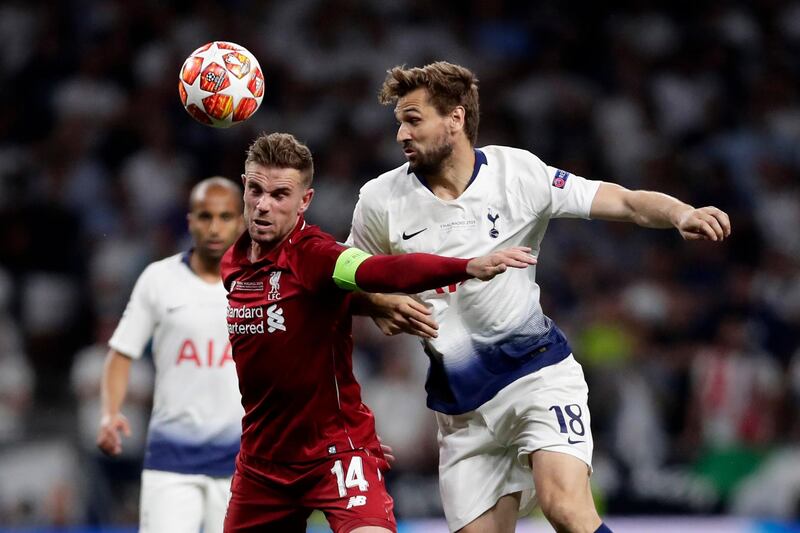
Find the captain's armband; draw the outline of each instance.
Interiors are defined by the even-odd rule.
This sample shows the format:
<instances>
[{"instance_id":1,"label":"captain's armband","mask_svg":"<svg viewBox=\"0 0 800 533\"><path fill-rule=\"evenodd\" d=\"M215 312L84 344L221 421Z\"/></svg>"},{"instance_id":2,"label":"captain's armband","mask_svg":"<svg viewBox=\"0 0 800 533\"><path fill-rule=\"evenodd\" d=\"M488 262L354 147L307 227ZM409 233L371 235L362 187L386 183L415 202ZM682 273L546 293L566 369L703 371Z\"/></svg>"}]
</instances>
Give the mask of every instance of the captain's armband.
<instances>
[{"instance_id":1,"label":"captain's armband","mask_svg":"<svg viewBox=\"0 0 800 533\"><path fill-rule=\"evenodd\" d=\"M345 290L353 291L358 289L355 278L356 271L361 264L372 255L357 248L351 247L342 252L337 259L334 270L333 279L338 287Z\"/></svg>"}]
</instances>

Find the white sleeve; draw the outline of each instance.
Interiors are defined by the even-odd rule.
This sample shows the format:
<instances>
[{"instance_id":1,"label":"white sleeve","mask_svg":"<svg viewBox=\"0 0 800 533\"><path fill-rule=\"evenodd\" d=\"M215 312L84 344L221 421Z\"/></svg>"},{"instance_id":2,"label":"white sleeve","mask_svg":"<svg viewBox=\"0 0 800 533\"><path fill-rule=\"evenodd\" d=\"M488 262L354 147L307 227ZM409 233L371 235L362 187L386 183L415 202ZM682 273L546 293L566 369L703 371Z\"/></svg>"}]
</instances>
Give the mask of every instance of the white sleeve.
<instances>
[{"instance_id":1,"label":"white sleeve","mask_svg":"<svg viewBox=\"0 0 800 533\"><path fill-rule=\"evenodd\" d=\"M553 167L547 166L547 177L550 185L551 207L551 218L589 218L592 203L602 181L587 179Z\"/></svg>"},{"instance_id":2,"label":"white sleeve","mask_svg":"<svg viewBox=\"0 0 800 533\"><path fill-rule=\"evenodd\" d=\"M548 218L581 218L588 219L594 197L602 182L584 178L554 167L548 166L537 157L529 153L531 160L528 168L531 180L528 185L527 198L531 202L533 210L537 215L543 215Z\"/></svg>"},{"instance_id":3,"label":"white sleeve","mask_svg":"<svg viewBox=\"0 0 800 533\"><path fill-rule=\"evenodd\" d=\"M135 285L125 310L118 325L109 341L109 347L125 355L136 359L140 358L147 343L152 337L157 320L156 315L155 295L157 291L156 282L156 275L153 270L153 265L150 265L142 272Z\"/></svg>"},{"instance_id":4,"label":"white sleeve","mask_svg":"<svg viewBox=\"0 0 800 533\"><path fill-rule=\"evenodd\" d=\"M361 189L358 201L354 209L350 235L348 237L345 244L349 246L354 246L371 254L382 254L387 255L391 253L389 245L386 208L380 205L371 198L366 186Z\"/></svg>"}]
</instances>

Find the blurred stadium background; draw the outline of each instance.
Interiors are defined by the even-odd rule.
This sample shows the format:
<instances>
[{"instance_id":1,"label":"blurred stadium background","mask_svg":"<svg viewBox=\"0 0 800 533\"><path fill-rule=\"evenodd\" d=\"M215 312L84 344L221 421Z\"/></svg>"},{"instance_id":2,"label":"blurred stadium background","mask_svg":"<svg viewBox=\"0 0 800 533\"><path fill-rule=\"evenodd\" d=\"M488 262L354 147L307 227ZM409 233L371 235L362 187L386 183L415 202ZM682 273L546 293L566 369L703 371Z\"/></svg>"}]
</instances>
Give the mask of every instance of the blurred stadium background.
<instances>
[{"instance_id":1,"label":"blurred stadium background","mask_svg":"<svg viewBox=\"0 0 800 533\"><path fill-rule=\"evenodd\" d=\"M135 431L121 460L105 460L94 447L100 378L106 343L138 274L148 262L186 248L185 200L192 183L211 175L239 176L247 143L260 131L290 131L310 144L317 163L317 192L309 219L344 239L361 184L402 162L392 112L377 103L376 94L387 68L445 59L473 68L481 79L482 113L479 144L508 144L529 149L553 165L587 176L671 193L691 203L716 205L731 214L734 237L722 245L682 242L676 232L650 231L618 224L555 221L550 227L537 268L545 310L568 334L588 377L596 444L593 483L601 511L611 517L661 517L651 522L608 521L620 531L690 530L692 523L702 531L789 530L800 508L800 1L670 3L627 1L610 8L598 3L500 1L344 0L189 2L74 0L28 2L7 0L0 7L0 328L0 529L135 526L139 471L153 377L149 364L136 364L126 410ZM368 320L356 320L358 374L383 438L394 446L398 460L388 479L398 516L410 530L443 530L436 476L435 424L424 406L425 359L412 338L384 338ZM267 90L261 110L247 124L221 132L195 123L179 105L176 74L184 58L199 45L214 39L232 40L249 48L263 65ZM772 518L771 525L755 526L754 518ZM520 528L544 528L532 520Z\"/></svg>"}]
</instances>

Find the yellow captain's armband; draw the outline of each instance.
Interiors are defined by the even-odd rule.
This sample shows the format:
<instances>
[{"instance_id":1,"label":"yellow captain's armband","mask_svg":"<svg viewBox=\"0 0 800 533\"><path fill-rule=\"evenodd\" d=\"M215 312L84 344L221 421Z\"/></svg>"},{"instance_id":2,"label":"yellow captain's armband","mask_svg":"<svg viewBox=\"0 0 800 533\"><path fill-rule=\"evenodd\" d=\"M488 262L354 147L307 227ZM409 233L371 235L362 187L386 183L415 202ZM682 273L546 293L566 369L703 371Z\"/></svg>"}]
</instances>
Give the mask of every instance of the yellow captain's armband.
<instances>
[{"instance_id":1,"label":"yellow captain's armband","mask_svg":"<svg viewBox=\"0 0 800 533\"><path fill-rule=\"evenodd\" d=\"M372 255L357 248L348 248L339 255L336 262L333 276L333 280L339 288L346 290L353 291L358 289L355 278L356 271L361 264Z\"/></svg>"}]
</instances>

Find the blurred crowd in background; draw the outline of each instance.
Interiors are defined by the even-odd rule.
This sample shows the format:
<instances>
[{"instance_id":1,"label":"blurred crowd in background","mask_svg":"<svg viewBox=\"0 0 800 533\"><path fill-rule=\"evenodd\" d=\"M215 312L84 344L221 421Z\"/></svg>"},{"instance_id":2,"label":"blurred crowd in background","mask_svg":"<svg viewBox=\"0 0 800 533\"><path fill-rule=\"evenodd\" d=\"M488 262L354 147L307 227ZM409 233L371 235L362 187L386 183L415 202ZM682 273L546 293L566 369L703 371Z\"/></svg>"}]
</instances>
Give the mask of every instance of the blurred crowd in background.
<instances>
[{"instance_id":1,"label":"blurred crowd in background","mask_svg":"<svg viewBox=\"0 0 800 533\"><path fill-rule=\"evenodd\" d=\"M0 5L0 301L0 525L136 523L138 482L153 380L150 361L136 362L125 411L134 428L121 459L103 459L93 443L99 418L99 382L108 339L145 264L189 247L185 217L189 187L211 174L239 179L247 144L261 131L290 131L309 144L316 158L316 193L308 219L344 240L361 184L405 161L394 140L396 124L391 109L379 106L376 96L388 67L446 60L474 69L480 80L482 112L478 145L503 144L529 149L549 164L586 177L667 192L695 205L714 205L730 213L734 233L726 243L683 242L675 231L646 230L631 225L565 220L552 221L536 267L545 310L566 332L589 381L595 449L593 484L603 514L727 513L792 518L800 513L800 13L800 1L698 2L662 8L655 2L590 3L501 1L344 0L141 2L90 0L27 2L11 0ZM394 447L398 459L388 479L399 518L440 516L435 424L424 400L425 357L413 337L384 337L368 319L357 319L355 365L382 437ZM266 96L253 119L229 131L196 124L179 104L177 73L187 54L214 39L235 41L257 55L266 77Z\"/></svg>"}]
</instances>

